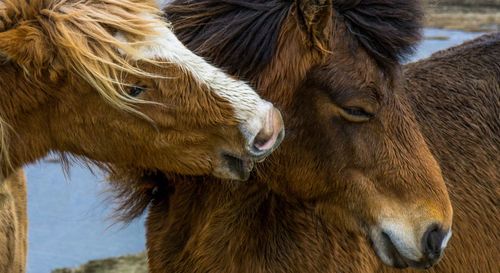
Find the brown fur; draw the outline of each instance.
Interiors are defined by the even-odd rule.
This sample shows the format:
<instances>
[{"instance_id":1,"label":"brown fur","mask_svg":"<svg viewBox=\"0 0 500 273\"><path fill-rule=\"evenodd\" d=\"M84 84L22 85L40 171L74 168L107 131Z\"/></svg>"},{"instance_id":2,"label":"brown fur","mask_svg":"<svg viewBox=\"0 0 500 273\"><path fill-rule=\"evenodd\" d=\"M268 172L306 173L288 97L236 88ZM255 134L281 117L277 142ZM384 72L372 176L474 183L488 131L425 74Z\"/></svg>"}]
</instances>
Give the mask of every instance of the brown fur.
<instances>
[{"instance_id":1,"label":"brown fur","mask_svg":"<svg viewBox=\"0 0 500 273\"><path fill-rule=\"evenodd\" d=\"M449 190L454 212L453 237L442 261L429 272L442 273L489 273L498 272L500 257L500 226L499 215L500 179L499 175L500 161L500 33L494 33L476 39L459 46L435 54L430 58L405 66L406 89L414 106L418 121L434 155L440 164ZM394 272L386 268L383 272Z\"/></svg>"},{"instance_id":2,"label":"brown fur","mask_svg":"<svg viewBox=\"0 0 500 273\"><path fill-rule=\"evenodd\" d=\"M24 178L19 168L52 152L75 156L109 169L108 163L190 174L210 174L219 163L222 151L233 151L237 155L245 155L248 144L240 127L245 121L235 115L236 106L213 90L219 82L209 83L200 81L194 74L203 72L186 69L179 64L154 57L132 60L140 54L138 46L157 46L154 40L165 36L157 29L168 27L154 1L124 0L31 0L1 0L0 5L0 145L0 244L0 272L24 272L26 248L26 226ZM256 105L265 102L252 92L242 104ZM132 86L145 87L145 93L135 98L129 92ZM128 40L124 41L115 36L118 31ZM227 77L235 85L244 85Z\"/></svg>"},{"instance_id":3,"label":"brown fur","mask_svg":"<svg viewBox=\"0 0 500 273\"><path fill-rule=\"evenodd\" d=\"M259 167L251 183L231 185L206 177L183 177L158 174L145 177L155 191L148 191L146 196L139 191L121 190L120 195L144 200L152 199L147 222L148 258L151 272L348 272L356 270L368 271L379 266L362 231L375 224L377 216L392 210L400 217L411 215L413 225L430 218L445 227L452 222L446 189L437 164L427 148L399 80L399 57L410 49L419 36L418 27L419 12L414 1L356 1L351 6L348 2L312 1L296 1L286 6L282 1L272 1L277 8L287 8L287 13L276 12L274 17L268 16L264 22L258 19L245 28L239 18L234 21L240 32L225 32L238 14L243 14L243 18L252 18L251 13L268 14L242 1L207 1L176 1L166 11L176 30L190 48L203 54L223 67L240 60L244 63L253 64L254 52L265 57L251 42L238 41L247 34L256 33L255 27L265 32L277 21L282 23L276 44L266 47L274 52L257 73L251 74L246 67L227 67L235 74L252 80L263 95L281 107L288 129L288 136L281 148ZM342 111L347 106L355 106L375 114L371 122L357 123ZM140 180L140 174L132 170L114 178L118 181ZM224 47L249 49L230 56L225 55ZM219 35L213 42L199 43L207 35ZM141 202L132 208L133 215L148 203ZM375 24L369 31L368 21ZM168 181L173 187L164 187ZM276 36L260 34L271 38Z\"/></svg>"},{"instance_id":4,"label":"brown fur","mask_svg":"<svg viewBox=\"0 0 500 273\"><path fill-rule=\"evenodd\" d=\"M0 3L0 75L2 100L0 102L1 170L6 176L12 168L17 168L42 157L50 151L82 156L90 160L126 166L137 166L189 174L208 174L220 163L220 149L226 149L237 154L244 154L247 144L239 127L243 121L235 116L236 109L224 98L212 91L212 87L198 81L194 75L177 64L158 59L147 59L132 62L128 57L137 55L137 45L148 45L161 34L157 32L157 26L165 26L153 1L119 0L96 1L44 0L29 1L15 0L5 0ZM137 98L128 95L131 86L144 86L147 90ZM113 35L118 31L130 40L124 43ZM145 18L144 13L151 14L150 18Z\"/></svg>"},{"instance_id":5,"label":"brown fur","mask_svg":"<svg viewBox=\"0 0 500 273\"><path fill-rule=\"evenodd\" d=\"M199 180L190 186L177 187L174 195L172 189L162 198L155 197L148 218L148 243L152 272L164 272L160 269L166 264L176 272L245 272L330 272L400 272L381 265L374 257L362 233L350 231L341 225L332 227L322 221L306 203L281 197L263 189L259 184L221 190L217 185L209 184ZM405 66L405 89L430 148L442 167L455 210L454 223L454 234L444 259L429 272L482 272L496 272L499 249L498 193L499 147L499 115L500 41L498 33L480 38L455 48L434 54L432 58ZM238 207L238 213L231 213L233 207ZM284 240L290 242L284 246L278 243ZM252 251L254 244L257 250Z\"/></svg>"}]
</instances>

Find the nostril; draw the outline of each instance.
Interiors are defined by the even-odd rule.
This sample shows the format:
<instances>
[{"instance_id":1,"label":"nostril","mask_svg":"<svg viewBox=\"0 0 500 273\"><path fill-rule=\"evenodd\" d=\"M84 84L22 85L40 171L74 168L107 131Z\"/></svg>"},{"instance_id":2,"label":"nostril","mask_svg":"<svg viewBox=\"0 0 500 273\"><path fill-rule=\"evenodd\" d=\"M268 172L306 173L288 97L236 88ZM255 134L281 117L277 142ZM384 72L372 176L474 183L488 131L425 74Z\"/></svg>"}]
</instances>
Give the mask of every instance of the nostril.
<instances>
[{"instance_id":1,"label":"nostril","mask_svg":"<svg viewBox=\"0 0 500 273\"><path fill-rule=\"evenodd\" d=\"M270 128L266 126L268 128L263 128L257 135L254 140L253 147L258 151L267 150L267 145L270 141L270 140L273 136L274 131L273 131L271 126Z\"/></svg>"},{"instance_id":2,"label":"nostril","mask_svg":"<svg viewBox=\"0 0 500 273\"><path fill-rule=\"evenodd\" d=\"M424 251L430 259L436 259L440 257L443 249L443 242L447 234L448 233L437 225L431 225L428 229L424 235L423 242L424 247Z\"/></svg>"},{"instance_id":3,"label":"nostril","mask_svg":"<svg viewBox=\"0 0 500 273\"><path fill-rule=\"evenodd\" d=\"M439 253L440 251L440 247L442 239L445 236L441 236L439 231L438 230L434 230L429 233L429 234L427 242L428 249L430 253Z\"/></svg>"},{"instance_id":4,"label":"nostril","mask_svg":"<svg viewBox=\"0 0 500 273\"><path fill-rule=\"evenodd\" d=\"M271 149L275 147L279 142L280 135L283 130L283 123L281 115L279 111L275 108L274 108L268 112L265 122L262 128L259 132L254 139L253 144L253 149L258 152L266 152Z\"/></svg>"}]
</instances>

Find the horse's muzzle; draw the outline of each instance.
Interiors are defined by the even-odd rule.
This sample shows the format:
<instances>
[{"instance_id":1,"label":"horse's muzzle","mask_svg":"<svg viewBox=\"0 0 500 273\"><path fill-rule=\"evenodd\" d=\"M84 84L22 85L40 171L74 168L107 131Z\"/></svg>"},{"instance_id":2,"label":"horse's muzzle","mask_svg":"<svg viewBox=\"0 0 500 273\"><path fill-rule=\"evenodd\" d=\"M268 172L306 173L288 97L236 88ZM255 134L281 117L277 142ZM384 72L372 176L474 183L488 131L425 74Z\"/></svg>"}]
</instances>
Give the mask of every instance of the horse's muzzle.
<instances>
[{"instance_id":1,"label":"horse's muzzle","mask_svg":"<svg viewBox=\"0 0 500 273\"><path fill-rule=\"evenodd\" d=\"M445 230L434 224L428 227L426 231L422 236L420 246L407 245L404 239L400 238L397 234L388 230L383 230L377 235L372 234L372 242L378 255L384 263L397 268L405 268L409 267L421 269L428 269L437 263L442 257L445 248L451 236L451 230ZM420 253L418 255L414 253Z\"/></svg>"},{"instance_id":2,"label":"horse's muzzle","mask_svg":"<svg viewBox=\"0 0 500 273\"><path fill-rule=\"evenodd\" d=\"M265 120L261 129L253 139L250 145L249 150L249 154L257 161L262 161L278 147L282 141L284 137L285 133L283 120L280 112L273 106L267 113Z\"/></svg>"}]
</instances>

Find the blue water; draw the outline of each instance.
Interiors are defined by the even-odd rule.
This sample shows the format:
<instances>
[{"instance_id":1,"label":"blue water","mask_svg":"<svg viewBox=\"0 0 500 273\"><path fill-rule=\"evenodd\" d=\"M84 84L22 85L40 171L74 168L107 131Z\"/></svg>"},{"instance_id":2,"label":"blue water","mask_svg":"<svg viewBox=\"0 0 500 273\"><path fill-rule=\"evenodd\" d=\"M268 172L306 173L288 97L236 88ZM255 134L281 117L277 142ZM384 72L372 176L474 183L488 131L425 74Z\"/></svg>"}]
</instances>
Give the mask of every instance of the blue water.
<instances>
[{"instance_id":1,"label":"blue water","mask_svg":"<svg viewBox=\"0 0 500 273\"><path fill-rule=\"evenodd\" d=\"M143 219L139 220L126 227L122 225L115 225L109 218L112 213L110 202L106 202L106 194L102 194L106 187L102 177L93 175L87 168L74 166L70 170L69 179L66 179L60 165L51 163L42 162L26 168L28 181L29 238L28 273L49 273L53 269L63 267L72 267L84 263L90 259L95 259L139 252L143 250L145 245Z\"/></svg>"},{"instance_id":2,"label":"blue water","mask_svg":"<svg viewBox=\"0 0 500 273\"><path fill-rule=\"evenodd\" d=\"M106 195L102 193L105 188L102 176L92 174L88 169L76 166L72 167L66 180L60 165L43 162L26 167L28 179L28 205L30 221L29 230L29 242L28 273L49 273L53 269L63 267L73 267L94 259L140 252L145 248L143 218L126 227L118 225L112 226L113 222L108 219L111 214L110 205L105 199ZM418 51L413 60L426 57L436 51L461 43L466 40L474 38L480 34L434 29L427 29L424 36L447 36L448 40L425 40L418 46Z\"/></svg>"},{"instance_id":3,"label":"blue water","mask_svg":"<svg viewBox=\"0 0 500 273\"><path fill-rule=\"evenodd\" d=\"M424 30L424 37L428 37L423 40L417 48L417 52L411 59L412 61L428 57L433 53L440 50L445 49L452 46L460 44L468 40L473 39L483 34L481 33L471 33L460 31L445 30L439 29L429 28ZM428 39L434 37L449 37L445 40Z\"/></svg>"}]
</instances>

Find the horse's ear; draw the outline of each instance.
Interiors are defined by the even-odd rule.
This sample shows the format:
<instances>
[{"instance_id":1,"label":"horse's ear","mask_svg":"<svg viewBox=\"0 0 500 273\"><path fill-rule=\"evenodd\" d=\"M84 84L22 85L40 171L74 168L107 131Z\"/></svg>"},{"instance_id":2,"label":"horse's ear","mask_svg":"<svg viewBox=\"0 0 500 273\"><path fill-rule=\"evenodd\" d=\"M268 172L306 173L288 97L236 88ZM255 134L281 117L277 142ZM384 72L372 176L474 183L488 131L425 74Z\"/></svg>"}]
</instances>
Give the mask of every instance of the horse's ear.
<instances>
[{"instance_id":1,"label":"horse's ear","mask_svg":"<svg viewBox=\"0 0 500 273\"><path fill-rule=\"evenodd\" d=\"M302 30L307 36L310 44L322 50L326 50L328 37L328 25L332 17L333 7L332 0L296 0L297 13L299 24Z\"/></svg>"},{"instance_id":2,"label":"horse's ear","mask_svg":"<svg viewBox=\"0 0 500 273\"><path fill-rule=\"evenodd\" d=\"M0 32L0 56L19 65L27 72L46 67L51 58L51 47L50 47L46 37L38 28L25 24L27 25L20 25L15 28Z\"/></svg>"}]
</instances>

